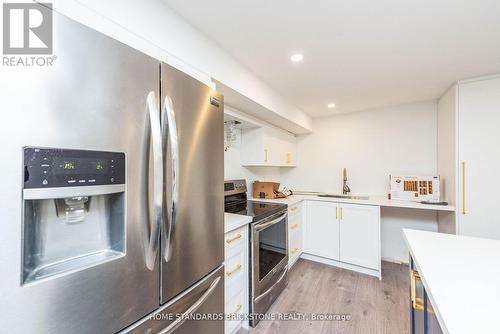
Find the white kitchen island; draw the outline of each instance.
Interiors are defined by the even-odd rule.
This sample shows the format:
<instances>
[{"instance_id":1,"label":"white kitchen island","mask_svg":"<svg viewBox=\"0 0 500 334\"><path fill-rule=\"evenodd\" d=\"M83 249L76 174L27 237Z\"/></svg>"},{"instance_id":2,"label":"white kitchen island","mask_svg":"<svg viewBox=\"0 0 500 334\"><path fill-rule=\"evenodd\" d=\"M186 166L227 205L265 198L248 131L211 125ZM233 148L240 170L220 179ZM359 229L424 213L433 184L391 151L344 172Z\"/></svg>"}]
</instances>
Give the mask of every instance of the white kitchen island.
<instances>
[{"instance_id":1,"label":"white kitchen island","mask_svg":"<svg viewBox=\"0 0 500 334\"><path fill-rule=\"evenodd\" d=\"M413 260L414 268L418 272L440 326L443 333L459 334L478 333L500 333L500 322L498 318L500 314L500 240L486 239L423 231L405 229L403 233Z\"/></svg>"}]
</instances>

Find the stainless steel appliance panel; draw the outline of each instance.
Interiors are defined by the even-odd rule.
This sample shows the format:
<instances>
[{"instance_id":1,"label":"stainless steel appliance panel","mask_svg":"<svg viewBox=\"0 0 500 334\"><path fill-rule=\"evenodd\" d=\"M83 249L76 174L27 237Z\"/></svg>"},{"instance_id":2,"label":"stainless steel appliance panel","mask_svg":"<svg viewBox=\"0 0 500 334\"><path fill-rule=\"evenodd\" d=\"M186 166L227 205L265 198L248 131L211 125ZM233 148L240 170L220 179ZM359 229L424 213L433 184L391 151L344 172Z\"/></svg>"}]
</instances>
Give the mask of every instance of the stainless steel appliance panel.
<instances>
[{"instance_id":1,"label":"stainless steel appliance panel","mask_svg":"<svg viewBox=\"0 0 500 334\"><path fill-rule=\"evenodd\" d=\"M254 222L251 226L251 276L250 309L250 313L265 313L280 294L286 286L288 277L288 259L287 215L286 209L260 221ZM257 317L250 320L250 324L253 328L259 322Z\"/></svg>"},{"instance_id":2,"label":"stainless steel appliance panel","mask_svg":"<svg viewBox=\"0 0 500 334\"><path fill-rule=\"evenodd\" d=\"M288 267L284 266L286 267L281 268L281 271L277 273L278 277L274 284L258 296L252 299L252 303L251 312L254 314L264 314L279 296L286 286L287 282ZM250 320L250 324L253 328L259 322L257 317Z\"/></svg>"},{"instance_id":3,"label":"stainless steel appliance panel","mask_svg":"<svg viewBox=\"0 0 500 334\"><path fill-rule=\"evenodd\" d=\"M260 281L261 281L276 268L277 265L287 257L287 226L286 213L280 216L272 218L269 223L261 223L255 226L255 231L258 232L258 247L259 251L256 257L259 266L258 275Z\"/></svg>"},{"instance_id":4,"label":"stainless steel appliance panel","mask_svg":"<svg viewBox=\"0 0 500 334\"><path fill-rule=\"evenodd\" d=\"M251 269L252 279L252 296L257 297L272 286L278 278L283 268L287 266L288 260L287 250L288 246L287 235L287 213L284 211L251 225L251 261L252 265Z\"/></svg>"},{"instance_id":5,"label":"stainless steel appliance panel","mask_svg":"<svg viewBox=\"0 0 500 334\"><path fill-rule=\"evenodd\" d=\"M120 333L121 334L168 334L172 333L179 334L220 334L224 332L224 309L222 301L224 300L224 267L222 266L184 293L145 318ZM189 320L194 318L199 320Z\"/></svg>"},{"instance_id":6,"label":"stainless steel appliance panel","mask_svg":"<svg viewBox=\"0 0 500 334\"><path fill-rule=\"evenodd\" d=\"M159 307L159 261L151 270L147 268L145 258L150 232L147 204L151 125L146 106L149 92L159 93L159 62L114 40L54 12L54 53L57 57L52 66L1 67L0 84L0 100L2 104L2 121L0 125L0 141L2 145L0 152L2 183L0 190L0 216L2 220L0 227L0 262L3 266L0 281L0 299L3 307L0 316L0 329L13 333L114 333ZM51 147L121 152L126 155L125 224L125 244L123 256L78 270L63 273L28 284L22 284L23 152L24 146Z\"/></svg>"},{"instance_id":7,"label":"stainless steel appliance panel","mask_svg":"<svg viewBox=\"0 0 500 334\"><path fill-rule=\"evenodd\" d=\"M165 64L162 64L161 77L162 127L164 135L165 179L165 231L162 235L162 303L166 302L196 282L223 263L224 254L223 243L224 226L223 153L223 96L200 82Z\"/></svg>"}]
</instances>

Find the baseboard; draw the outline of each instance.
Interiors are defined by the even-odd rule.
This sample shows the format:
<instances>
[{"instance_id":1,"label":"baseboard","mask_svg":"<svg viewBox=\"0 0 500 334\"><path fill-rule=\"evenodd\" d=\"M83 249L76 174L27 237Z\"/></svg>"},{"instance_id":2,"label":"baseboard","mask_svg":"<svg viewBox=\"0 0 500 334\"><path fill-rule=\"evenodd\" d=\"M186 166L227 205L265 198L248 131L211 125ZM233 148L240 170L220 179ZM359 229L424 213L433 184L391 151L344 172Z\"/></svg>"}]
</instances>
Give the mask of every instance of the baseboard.
<instances>
[{"instance_id":1,"label":"baseboard","mask_svg":"<svg viewBox=\"0 0 500 334\"><path fill-rule=\"evenodd\" d=\"M382 261L391 262L391 263L400 264L408 265L410 263L407 261L403 261L391 258L382 257Z\"/></svg>"},{"instance_id":2,"label":"baseboard","mask_svg":"<svg viewBox=\"0 0 500 334\"><path fill-rule=\"evenodd\" d=\"M290 260L289 259L288 268L290 269L296 264L298 260L301 256L300 254L298 257L297 255L294 259Z\"/></svg>"},{"instance_id":3,"label":"baseboard","mask_svg":"<svg viewBox=\"0 0 500 334\"><path fill-rule=\"evenodd\" d=\"M381 271L363 267L358 266L330 259L318 256L305 253L302 253L300 258L329 265L341 268L346 269L365 274L376 277L381 279Z\"/></svg>"}]
</instances>

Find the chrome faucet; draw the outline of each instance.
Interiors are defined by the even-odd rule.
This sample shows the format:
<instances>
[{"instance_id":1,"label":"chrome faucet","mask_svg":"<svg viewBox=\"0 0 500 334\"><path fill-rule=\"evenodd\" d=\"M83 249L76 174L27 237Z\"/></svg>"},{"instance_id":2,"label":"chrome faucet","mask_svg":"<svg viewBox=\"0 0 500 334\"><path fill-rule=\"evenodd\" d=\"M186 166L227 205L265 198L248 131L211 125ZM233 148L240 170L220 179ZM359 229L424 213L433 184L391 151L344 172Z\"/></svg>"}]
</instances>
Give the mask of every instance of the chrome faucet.
<instances>
[{"instance_id":1,"label":"chrome faucet","mask_svg":"<svg viewBox=\"0 0 500 334\"><path fill-rule=\"evenodd\" d=\"M350 188L347 184L348 178L347 180L347 175L346 168L343 168L343 194L346 195L350 193L351 192Z\"/></svg>"}]
</instances>

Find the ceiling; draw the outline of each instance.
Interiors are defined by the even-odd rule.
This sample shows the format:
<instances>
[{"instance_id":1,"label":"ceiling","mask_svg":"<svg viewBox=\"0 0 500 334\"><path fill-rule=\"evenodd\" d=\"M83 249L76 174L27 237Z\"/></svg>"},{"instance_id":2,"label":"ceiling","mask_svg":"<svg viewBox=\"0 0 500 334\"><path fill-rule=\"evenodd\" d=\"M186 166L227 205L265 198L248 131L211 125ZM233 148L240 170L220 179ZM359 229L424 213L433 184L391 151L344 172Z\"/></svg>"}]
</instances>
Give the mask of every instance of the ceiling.
<instances>
[{"instance_id":1,"label":"ceiling","mask_svg":"<svg viewBox=\"0 0 500 334\"><path fill-rule=\"evenodd\" d=\"M438 98L456 80L500 72L500 0L381 0L377 1L363 0L310 0L260 0L244 1L224 0L162 0L171 8L228 52L297 107L314 117L370 109ZM290 63L290 56L298 51L305 56L301 63ZM327 108L327 103L336 103L336 108Z\"/></svg>"}]
</instances>

